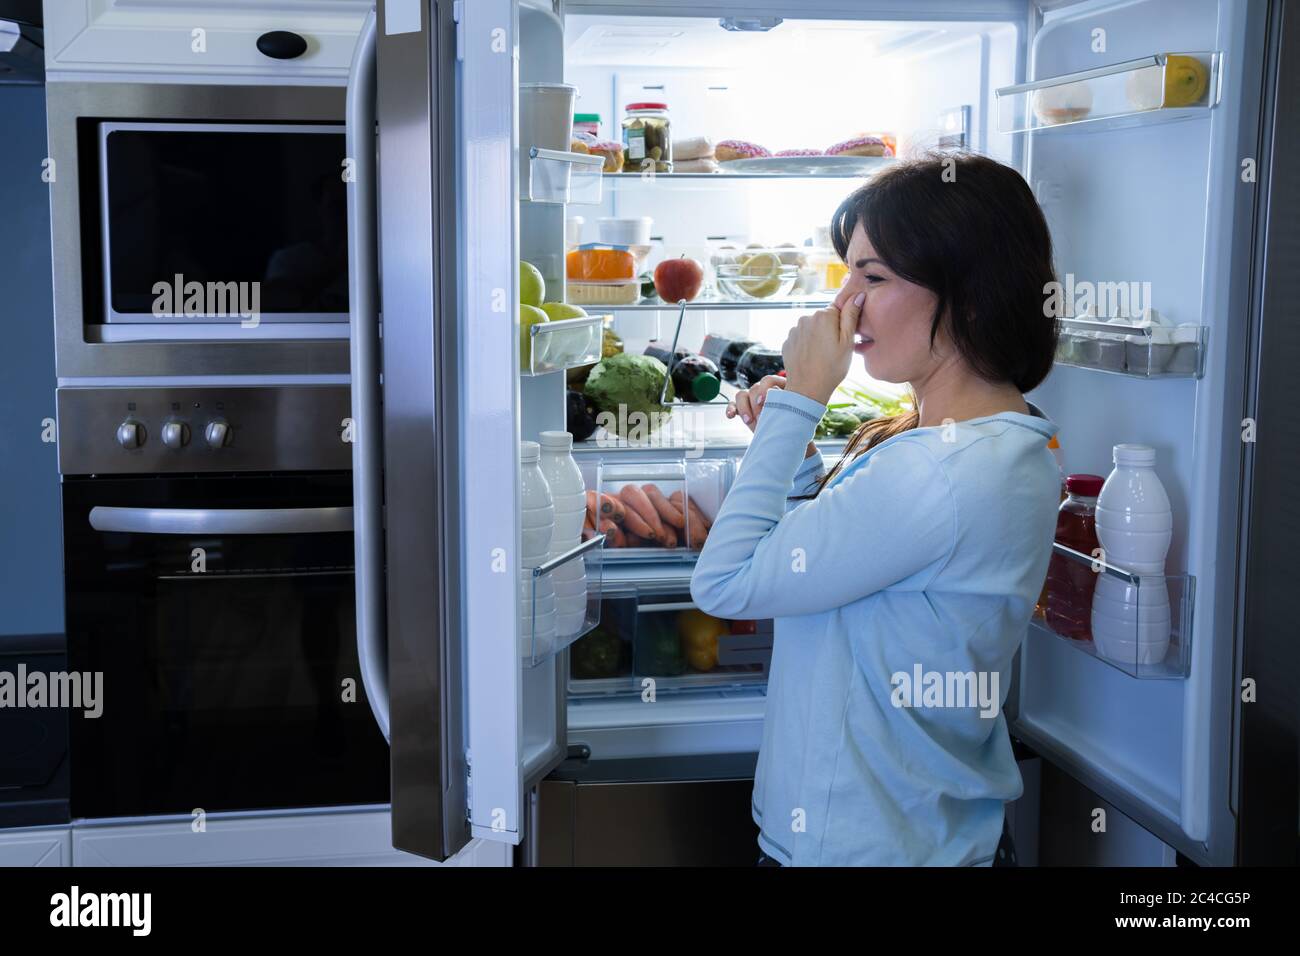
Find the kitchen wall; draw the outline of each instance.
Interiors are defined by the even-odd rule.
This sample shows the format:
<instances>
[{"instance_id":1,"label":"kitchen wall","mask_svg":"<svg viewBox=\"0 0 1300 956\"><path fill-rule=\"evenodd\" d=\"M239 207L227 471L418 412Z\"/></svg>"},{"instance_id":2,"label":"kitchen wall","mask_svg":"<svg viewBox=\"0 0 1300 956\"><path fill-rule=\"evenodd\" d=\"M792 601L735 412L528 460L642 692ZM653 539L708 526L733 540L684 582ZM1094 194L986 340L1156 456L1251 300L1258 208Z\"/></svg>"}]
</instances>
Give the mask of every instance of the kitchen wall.
<instances>
[{"instance_id":1,"label":"kitchen wall","mask_svg":"<svg viewBox=\"0 0 1300 956\"><path fill-rule=\"evenodd\" d=\"M43 421L55 416L55 391L48 188L41 178L43 160L46 155L45 87L34 85L0 85L0 128L4 134L0 149L0 650L6 635L56 633L63 630L61 536L56 444L42 441Z\"/></svg>"}]
</instances>

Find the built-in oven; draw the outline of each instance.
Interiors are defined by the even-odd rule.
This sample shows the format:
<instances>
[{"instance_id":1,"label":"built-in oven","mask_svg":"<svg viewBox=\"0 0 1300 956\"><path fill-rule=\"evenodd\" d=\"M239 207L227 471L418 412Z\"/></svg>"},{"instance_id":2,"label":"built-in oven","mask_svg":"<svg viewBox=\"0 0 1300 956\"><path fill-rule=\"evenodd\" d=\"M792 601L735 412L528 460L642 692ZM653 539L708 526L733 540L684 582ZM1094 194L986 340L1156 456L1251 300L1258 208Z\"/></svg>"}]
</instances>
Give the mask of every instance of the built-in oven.
<instances>
[{"instance_id":1,"label":"built-in oven","mask_svg":"<svg viewBox=\"0 0 1300 956\"><path fill-rule=\"evenodd\" d=\"M60 82L47 90L49 136L57 374L60 380L115 377L178 381L199 376L256 375L315 381L348 373L348 300L346 183L352 167L346 155L342 88L148 83Z\"/></svg>"},{"instance_id":2,"label":"built-in oven","mask_svg":"<svg viewBox=\"0 0 1300 956\"><path fill-rule=\"evenodd\" d=\"M70 715L71 815L78 819L388 803L390 752L367 701L356 644L347 387L322 387L68 388L59 390L68 669L96 676L102 690L98 716ZM61 434L64 421L77 423L76 433Z\"/></svg>"}]
</instances>

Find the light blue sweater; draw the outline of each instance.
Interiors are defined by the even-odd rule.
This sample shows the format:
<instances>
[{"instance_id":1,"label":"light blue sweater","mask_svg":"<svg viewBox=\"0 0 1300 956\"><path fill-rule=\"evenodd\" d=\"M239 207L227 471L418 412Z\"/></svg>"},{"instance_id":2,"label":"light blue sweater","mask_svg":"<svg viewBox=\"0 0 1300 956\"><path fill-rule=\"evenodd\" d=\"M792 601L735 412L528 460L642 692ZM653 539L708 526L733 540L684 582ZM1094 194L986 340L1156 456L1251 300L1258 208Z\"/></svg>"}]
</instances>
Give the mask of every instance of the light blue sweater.
<instances>
[{"instance_id":1,"label":"light blue sweater","mask_svg":"<svg viewBox=\"0 0 1300 956\"><path fill-rule=\"evenodd\" d=\"M814 500L787 502L787 495L807 493L823 470L820 454L804 461L805 449L826 406L797 393L769 391L756 432L699 558L690 589L699 608L718 617L775 620L774 647L752 808L764 852L787 865L977 865L990 863L1001 834L1005 804L1023 792L1001 707L1009 690L1012 658L1022 640L1046 574L1059 499L1059 471L1046 444L1057 428L1043 416L1011 413L904 432L858 457Z\"/></svg>"}]
</instances>

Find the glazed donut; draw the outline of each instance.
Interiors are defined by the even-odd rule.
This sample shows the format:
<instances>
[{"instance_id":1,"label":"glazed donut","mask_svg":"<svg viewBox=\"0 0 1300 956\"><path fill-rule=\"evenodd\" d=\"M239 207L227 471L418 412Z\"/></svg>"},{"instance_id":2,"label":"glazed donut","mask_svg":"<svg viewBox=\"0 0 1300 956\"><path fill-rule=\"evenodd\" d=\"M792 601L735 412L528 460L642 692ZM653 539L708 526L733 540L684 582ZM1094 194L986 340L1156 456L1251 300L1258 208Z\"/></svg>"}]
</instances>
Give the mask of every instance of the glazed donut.
<instances>
[{"instance_id":1,"label":"glazed donut","mask_svg":"<svg viewBox=\"0 0 1300 956\"><path fill-rule=\"evenodd\" d=\"M824 151L817 149L786 149L775 152L773 156L780 157L790 157L819 156L824 155Z\"/></svg>"},{"instance_id":2,"label":"glazed donut","mask_svg":"<svg viewBox=\"0 0 1300 956\"><path fill-rule=\"evenodd\" d=\"M892 155L892 151L884 141L878 137L870 136L863 136L837 143L826 150L826 155L885 156Z\"/></svg>"},{"instance_id":3,"label":"glazed donut","mask_svg":"<svg viewBox=\"0 0 1300 956\"><path fill-rule=\"evenodd\" d=\"M739 140L722 140L715 145L714 155L719 162L751 158L768 157L772 154L765 148L756 144Z\"/></svg>"}]
</instances>

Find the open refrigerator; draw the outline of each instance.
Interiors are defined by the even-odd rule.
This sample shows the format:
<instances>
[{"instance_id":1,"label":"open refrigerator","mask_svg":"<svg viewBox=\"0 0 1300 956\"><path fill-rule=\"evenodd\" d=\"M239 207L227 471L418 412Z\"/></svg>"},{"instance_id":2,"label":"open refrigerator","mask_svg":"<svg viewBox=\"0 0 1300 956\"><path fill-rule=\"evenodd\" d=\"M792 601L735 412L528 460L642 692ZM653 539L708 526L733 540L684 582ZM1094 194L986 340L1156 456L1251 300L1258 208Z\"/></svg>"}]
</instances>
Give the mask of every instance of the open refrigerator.
<instances>
[{"instance_id":1,"label":"open refrigerator","mask_svg":"<svg viewBox=\"0 0 1300 956\"><path fill-rule=\"evenodd\" d=\"M520 595L521 514L519 442L565 426L570 368L598 358L597 337L520 371L519 260L539 268L553 300L563 301L565 257L574 242L594 242L599 218L652 218L648 266L682 253L714 266L724 246L792 248L802 268L820 254L817 228L869 170L605 173L590 155L521 141L521 84L577 86L576 112L601 114L601 140L619 140L626 105L648 99L670 104L673 134L820 148L871 131L889 131L898 151L971 148L1022 169L1051 224L1058 275L1072 286L1128 290L1192 333L1175 349L1138 327L1098 335L1096 323L1137 314L1136 301L1063 321L1057 368L1029 398L1058 424L1065 472L1108 473L1114 443L1151 444L1176 522L1166 569L1174 614L1170 652L1163 661L1113 661L1031 622L1007 705L1013 733L1177 850L1200 862L1230 862L1234 838L1236 548L1247 313L1259 190L1242 165L1258 151L1270 6L1248 0L1137 0L1114 2L815 0L811 4L495 0L380 0L359 41L348 92L358 633L366 692L392 748L393 841L398 848L441 859L476 837L518 844L524 837L531 790L574 749L593 758L754 753L760 738L772 622L703 622L688 595L694 548L613 548L594 538L566 558L585 564L589 610L578 632L537 642ZM654 483L715 515L745 451L747 430L715 406L674 405L666 424L642 442L599 431L573 451L589 490ZM728 299L709 269L703 296L682 310L639 292L628 302L583 304L594 319L531 335L612 330L634 354L654 339L697 349L708 334L756 341L777 350L797 317L831 301L830 279L762 301ZM1197 96L1178 101L1164 86L1177 57L1195 57L1207 80ZM702 627L712 653L692 657L689 645ZM844 441L818 442L831 461Z\"/></svg>"}]
</instances>

